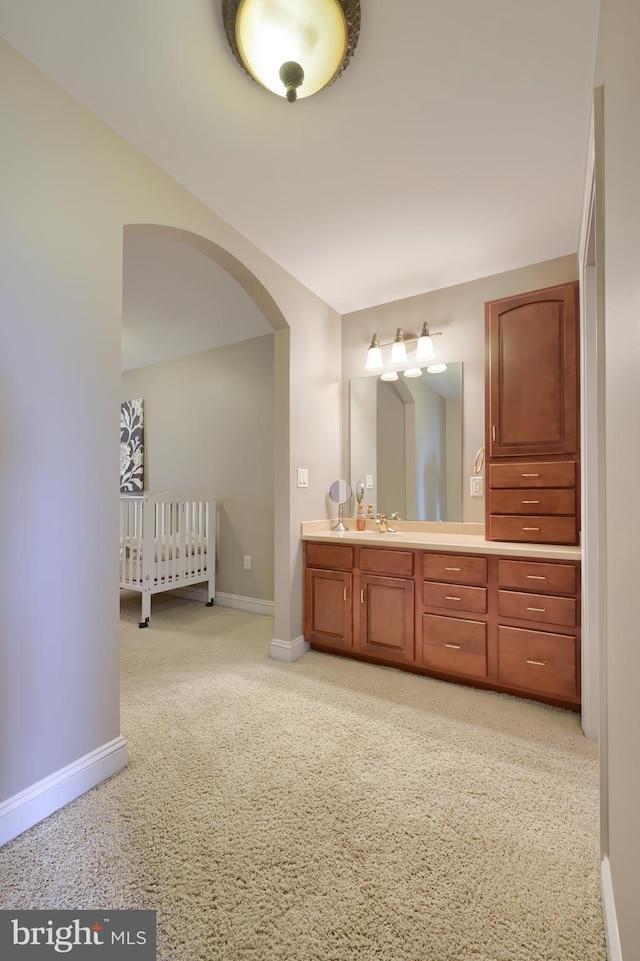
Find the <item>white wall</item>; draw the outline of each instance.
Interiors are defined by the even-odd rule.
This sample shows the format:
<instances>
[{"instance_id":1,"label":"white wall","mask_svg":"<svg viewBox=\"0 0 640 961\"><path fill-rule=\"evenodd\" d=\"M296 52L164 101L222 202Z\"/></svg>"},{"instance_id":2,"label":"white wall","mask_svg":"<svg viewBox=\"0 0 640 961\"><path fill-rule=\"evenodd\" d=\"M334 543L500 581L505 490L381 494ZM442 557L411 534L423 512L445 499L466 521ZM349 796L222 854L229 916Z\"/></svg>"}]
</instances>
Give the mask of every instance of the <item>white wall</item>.
<instances>
[{"instance_id":1,"label":"white wall","mask_svg":"<svg viewBox=\"0 0 640 961\"><path fill-rule=\"evenodd\" d=\"M362 376L368 346L375 331L385 344L393 339L397 327L417 333L426 320L432 332L441 331L442 335L433 339L438 359L447 362L462 361L463 397L462 520L466 522L484 522L484 498L470 498L468 478L472 475L476 453L484 444L484 427L485 337L484 304L488 301L577 279L577 256L572 254L565 257L515 270L348 314L343 319L343 368L345 417L343 421L343 459L348 464L349 441L348 400L349 379ZM578 239L576 226L576 249Z\"/></svg>"},{"instance_id":2,"label":"white wall","mask_svg":"<svg viewBox=\"0 0 640 961\"><path fill-rule=\"evenodd\" d=\"M143 397L145 406L145 488L151 491L173 490L186 496L207 492L217 497L218 531L217 541L216 592L240 598L273 602L274 539L273 534L274 476L274 337L270 335L123 372L121 400ZM243 568L243 556L251 556L251 571Z\"/></svg>"},{"instance_id":3,"label":"white wall","mask_svg":"<svg viewBox=\"0 0 640 961\"><path fill-rule=\"evenodd\" d=\"M596 82L604 84L604 193L605 347L605 450L601 451L606 473L606 612L605 616L606 702L602 728L606 738L603 779L607 820L604 833L609 842L603 854L608 857L621 954L611 953L614 960L634 961L640 957L640 913L638 909L638 868L640 861L640 631L638 615L638 545L640 541L640 515L637 508L640 449L638 425L640 418L640 114L637 107L640 90L640 59L637 52L640 35L640 6L636 0L602 0Z\"/></svg>"},{"instance_id":4,"label":"white wall","mask_svg":"<svg viewBox=\"0 0 640 961\"><path fill-rule=\"evenodd\" d=\"M276 330L276 443L275 488L282 501L275 556L275 635L287 644L301 635L302 582L299 523L324 514L326 489L340 470L340 317L5 44L0 42L0 109L3 119L2 215L0 221L3 316L0 337L0 494L6 509L0 568L0 841L63 802L53 792L34 805L23 792L119 737L117 526L123 228L128 224L161 224L186 232L241 282ZM296 491L291 464L309 467L309 489ZM18 543L24 552L20 565L15 562ZM25 816L16 819L16 803Z\"/></svg>"}]
</instances>

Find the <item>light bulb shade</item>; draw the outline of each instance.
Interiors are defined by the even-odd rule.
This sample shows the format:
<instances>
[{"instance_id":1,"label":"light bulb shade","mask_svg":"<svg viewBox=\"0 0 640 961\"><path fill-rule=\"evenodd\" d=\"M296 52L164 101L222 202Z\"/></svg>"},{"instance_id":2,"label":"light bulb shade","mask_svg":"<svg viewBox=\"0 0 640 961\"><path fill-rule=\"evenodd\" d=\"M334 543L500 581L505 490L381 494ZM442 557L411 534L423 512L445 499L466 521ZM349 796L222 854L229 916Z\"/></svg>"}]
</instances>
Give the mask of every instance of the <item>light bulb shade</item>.
<instances>
[{"instance_id":1,"label":"light bulb shade","mask_svg":"<svg viewBox=\"0 0 640 961\"><path fill-rule=\"evenodd\" d=\"M406 346L404 340L404 334L401 328L398 328L395 339L391 347L391 354L390 361L392 365L399 365L406 364L407 358Z\"/></svg>"},{"instance_id":2,"label":"light bulb shade","mask_svg":"<svg viewBox=\"0 0 640 961\"><path fill-rule=\"evenodd\" d=\"M384 381L398 381L398 376L397 372L393 371L389 371L384 373L379 378Z\"/></svg>"},{"instance_id":3,"label":"light bulb shade","mask_svg":"<svg viewBox=\"0 0 640 961\"><path fill-rule=\"evenodd\" d=\"M403 371L404 376L408 378L416 378L422 376L422 368L418 367L414 368L410 368Z\"/></svg>"},{"instance_id":4,"label":"light bulb shade","mask_svg":"<svg viewBox=\"0 0 640 961\"><path fill-rule=\"evenodd\" d=\"M441 373L447 371L447 365L444 363L438 363L427 366L427 373Z\"/></svg>"},{"instance_id":5,"label":"light bulb shade","mask_svg":"<svg viewBox=\"0 0 640 961\"><path fill-rule=\"evenodd\" d=\"M290 100L305 98L317 92L332 82L351 56L357 40L360 18L359 1L357 5L357 28L347 21L345 10L350 14L353 2L343 3L337 0L260 0L223 0L223 12L227 36L234 52L252 78L272 92ZM294 90L291 96L281 75L281 68L286 64L300 65L302 78L293 82ZM234 19L235 27L232 38L230 34L230 18Z\"/></svg>"},{"instance_id":6,"label":"light bulb shade","mask_svg":"<svg viewBox=\"0 0 640 961\"><path fill-rule=\"evenodd\" d=\"M435 359L435 352L432 340L429 335L424 336L422 334L418 339L415 360L421 363L427 363L430 361Z\"/></svg>"},{"instance_id":7,"label":"light bulb shade","mask_svg":"<svg viewBox=\"0 0 640 961\"><path fill-rule=\"evenodd\" d=\"M369 349L368 347L367 359L364 370L373 371L383 370L382 353L379 340L377 334L374 334Z\"/></svg>"}]
</instances>

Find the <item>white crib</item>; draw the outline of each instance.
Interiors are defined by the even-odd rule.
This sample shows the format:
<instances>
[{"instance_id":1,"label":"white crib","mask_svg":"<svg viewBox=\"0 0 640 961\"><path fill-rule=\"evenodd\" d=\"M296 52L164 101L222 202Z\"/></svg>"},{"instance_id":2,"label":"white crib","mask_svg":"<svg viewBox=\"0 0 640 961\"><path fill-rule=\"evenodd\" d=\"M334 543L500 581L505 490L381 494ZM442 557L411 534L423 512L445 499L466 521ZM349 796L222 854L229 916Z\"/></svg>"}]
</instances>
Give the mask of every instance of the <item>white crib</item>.
<instances>
[{"instance_id":1,"label":"white crib","mask_svg":"<svg viewBox=\"0 0 640 961\"><path fill-rule=\"evenodd\" d=\"M207 583L207 606L213 606L215 599L215 560L216 502L214 498L187 500L173 493L123 495L120 499L120 588L137 591L142 594L140 629L148 626L151 612L151 596L156 593L185 587L203 582Z\"/></svg>"}]
</instances>

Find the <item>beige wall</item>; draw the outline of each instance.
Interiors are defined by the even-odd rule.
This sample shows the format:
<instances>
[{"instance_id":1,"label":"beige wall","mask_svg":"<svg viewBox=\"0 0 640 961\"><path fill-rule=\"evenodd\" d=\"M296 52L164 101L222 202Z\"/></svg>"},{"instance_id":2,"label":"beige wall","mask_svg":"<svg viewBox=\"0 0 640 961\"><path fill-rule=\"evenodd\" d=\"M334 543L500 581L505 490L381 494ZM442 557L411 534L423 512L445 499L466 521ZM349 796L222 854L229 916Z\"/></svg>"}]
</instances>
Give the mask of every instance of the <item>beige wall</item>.
<instances>
[{"instance_id":1,"label":"beige wall","mask_svg":"<svg viewBox=\"0 0 640 961\"><path fill-rule=\"evenodd\" d=\"M604 84L604 233L605 308L605 451L601 451L606 473L606 571L605 652L607 681L605 713L602 726L606 739L603 776L607 822L605 829L618 928L623 961L633 961L640 957L640 913L638 909L638 867L640 863L640 630L638 616L638 544L640 540L640 516L637 509L640 452L637 427L640 409L640 125L638 109L640 86L640 59L637 52L640 33L640 6L636 0L602 0L596 82Z\"/></svg>"},{"instance_id":2,"label":"beige wall","mask_svg":"<svg viewBox=\"0 0 640 961\"><path fill-rule=\"evenodd\" d=\"M484 303L488 301L577 279L577 259L575 254L553 260L348 314L343 319L343 372L344 384L343 459L346 466L349 462L348 386L351 378L362 376L368 346L374 331L385 344L393 339L397 326L407 331L419 332L423 322L427 321L432 332L442 331L442 335L433 339L438 359L447 362L461 361L463 374L463 437L462 468L463 522L484 522L484 498L470 498L468 478L472 475L476 453L484 444L484 382L485 378Z\"/></svg>"},{"instance_id":3,"label":"beige wall","mask_svg":"<svg viewBox=\"0 0 640 961\"><path fill-rule=\"evenodd\" d=\"M274 485L281 502L275 552L275 634L286 642L301 635L302 584L299 527L301 520L324 515L328 485L340 473L340 317L4 43L0 43L0 109L3 119L2 217L0 223L3 314L0 330L0 494L5 505L15 505L6 513L0 558L0 819L5 801L119 736L117 537L118 533L118 459L123 232L125 224L158 224L182 231L231 272L258 304L276 331L276 453ZM297 491L291 465L309 468L309 489ZM25 547L25 561L16 565L15 544Z\"/></svg>"},{"instance_id":4,"label":"beige wall","mask_svg":"<svg viewBox=\"0 0 640 961\"><path fill-rule=\"evenodd\" d=\"M207 492L217 497L217 547L216 592L245 598L272 601L274 554L273 523L274 485L274 335L269 335L122 373L122 400L143 397L145 406L145 488L150 491L171 490L186 496ZM251 570L243 570L243 556L251 556Z\"/></svg>"}]
</instances>

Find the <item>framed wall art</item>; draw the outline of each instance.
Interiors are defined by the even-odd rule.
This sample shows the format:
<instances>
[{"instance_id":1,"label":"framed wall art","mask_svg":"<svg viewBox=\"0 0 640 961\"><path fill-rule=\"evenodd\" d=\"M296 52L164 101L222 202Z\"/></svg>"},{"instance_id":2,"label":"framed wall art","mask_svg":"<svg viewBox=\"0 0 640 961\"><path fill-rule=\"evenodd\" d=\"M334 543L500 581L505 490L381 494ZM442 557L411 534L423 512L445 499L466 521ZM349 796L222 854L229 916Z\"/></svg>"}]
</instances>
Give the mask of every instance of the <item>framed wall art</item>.
<instances>
[{"instance_id":1,"label":"framed wall art","mask_svg":"<svg viewBox=\"0 0 640 961\"><path fill-rule=\"evenodd\" d=\"M142 492L144 485L144 425L143 402L142 398L121 402L120 467L120 492L125 494Z\"/></svg>"}]
</instances>

